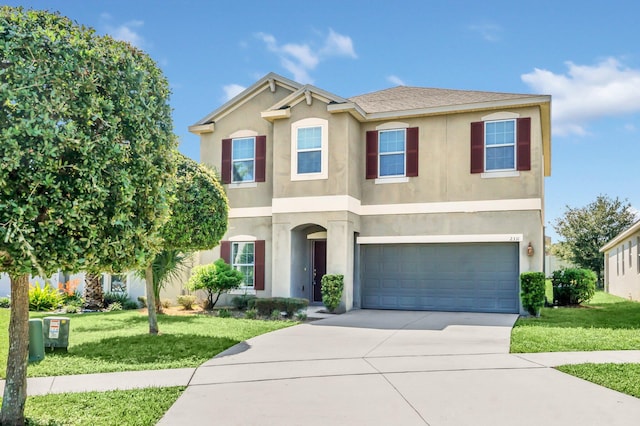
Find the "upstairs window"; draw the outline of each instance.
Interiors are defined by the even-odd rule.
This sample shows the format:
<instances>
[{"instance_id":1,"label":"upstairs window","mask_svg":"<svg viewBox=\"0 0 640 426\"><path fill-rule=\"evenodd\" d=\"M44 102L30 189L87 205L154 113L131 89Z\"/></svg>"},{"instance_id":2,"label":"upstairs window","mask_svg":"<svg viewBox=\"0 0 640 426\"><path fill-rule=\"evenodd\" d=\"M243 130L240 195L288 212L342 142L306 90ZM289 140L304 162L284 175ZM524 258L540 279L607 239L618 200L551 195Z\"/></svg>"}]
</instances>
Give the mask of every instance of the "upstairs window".
<instances>
[{"instance_id":1,"label":"upstairs window","mask_svg":"<svg viewBox=\"0 0 640 426\"><path fill-rule=\"evenodd\" d=\"M265 182L266 172L266 136L251 136L247 137L230 138L222 140L222 154L221 175L222 183L227 184L239 184L257 182Z\"/></svg>"},{"instance_id":2,"label":"upstairs window","mask_svg":"<svg viewBox=\"0 0 640 426\"><path fill-rule=\"evenodd\" d=\"M328 120L317 118L308 118L292 123L291 128L291 180L295 181L302 180L328 179Z\"/></svg>"},{"instance_id":3,"label":"upstairs window","mask_svg":"<svg viewBox=\"0 0 640 426\"><path fill-rule=\"evenodd\" d=\"M255 178L255 138L251 137L252 138L246 138L232 139L232 183L247 182L253 182Z\"/></svg>"},{"instance_id":4,"label":"upstairs window","mask_svg":"<svg viewBox=\"0 0 640 426\"><path fill-rule=\"evenodd\" d=\"M379 179L401 177L414 177L418 176L418 159L419 131L417 127L409 128L371 131L366 132L366 179Z\"/></svg>"},{"instance_id":5,"label":"upstairs window","mask_svg":"<svg viewBox=\"0 0 640 426\"><path fill-rule=\"evenodd\" d=\"M471 173L487 173L531 170L531 118L526 117L514 119L471 122Z\"/></svg>"}]
</instances>

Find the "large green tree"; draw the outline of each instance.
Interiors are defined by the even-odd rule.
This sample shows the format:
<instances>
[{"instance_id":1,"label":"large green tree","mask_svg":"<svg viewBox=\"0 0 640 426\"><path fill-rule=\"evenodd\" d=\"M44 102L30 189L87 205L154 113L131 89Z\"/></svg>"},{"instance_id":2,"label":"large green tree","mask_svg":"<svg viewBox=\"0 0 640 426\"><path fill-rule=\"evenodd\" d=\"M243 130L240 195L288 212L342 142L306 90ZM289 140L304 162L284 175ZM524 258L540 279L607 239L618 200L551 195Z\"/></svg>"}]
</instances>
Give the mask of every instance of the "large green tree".
<instances>
[{"instance_id":1,"label":"large green tree","mask_svg":"<svg viewBox=\"0 0 640 426\"><path fill-rule=\"evenodd\" d=\"M156 275L159 273L168 274L167 261L175 260L179 253L185 253L212 248L217 245L227 229L228 211L228 201L223 188L214 172L206 167L178 153L177 178L169 221L161 228L160 233L163 240L163 249L155 258L152 264L148 265L145 270L146 289L149 318L149 330L151 334L158 334L158 327L156 313L158 303L155 299L159 294L159 286L163 277Z\"/></svg>"},{"instance_id":2,"label":"large green tree","mask_svg":"<svg viewBox=\"0 0 640 426\"><path fill-rule=\"evenodd\" d=\"M621 232L633 224L635 220L635 215L628 202L619 200L618 198L612 199L605 195L599 195L595 201L583 207L577 208L567 207L563 216L557 219L554 225L555 230L564 240L560 244L555 253L564 259L582 267L594 271L601 282L604 265L604 259L599 249Z\"/></svg>"},{"instance_id":3,"label":"large green tree","mask_svg":"<svg viewBox=\"0 0 640 426\"><path fill-rule=\"evenodd\" d=\"M0 251L0 271L8 273L11 280L10 344L0 422L4 425L20 425L24 423L28 345L28 275L49 276L56 271L121 271L146 265L162 243L158 231L169 216L169 198L175 179L175 138L172 132L171 110L168 104L169 87L161 72L147 55L125 43L102 37L62 16L42 11L26 11L19 8L1 7L0 12Z\"/></svg>"}]
</instances>

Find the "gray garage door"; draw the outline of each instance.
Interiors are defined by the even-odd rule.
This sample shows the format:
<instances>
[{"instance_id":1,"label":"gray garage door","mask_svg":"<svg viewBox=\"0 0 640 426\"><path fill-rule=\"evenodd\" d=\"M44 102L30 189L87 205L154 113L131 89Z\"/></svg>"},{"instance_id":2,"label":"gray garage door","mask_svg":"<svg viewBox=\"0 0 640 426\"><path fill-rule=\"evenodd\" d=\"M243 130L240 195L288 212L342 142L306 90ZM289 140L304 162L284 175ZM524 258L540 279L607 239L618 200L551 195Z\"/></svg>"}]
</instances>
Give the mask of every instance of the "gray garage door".
<instances>
[{"instance_id":1,"label":"gray garage door","mask_svg":"<svg viewBox=\"0 0 640 426\"><path fill-rule=\"evenodd\" d=\"M518 281L518 245L513 243L474 243L470 244L396 244L362 245L362 307L376 309L424 310L517 313L519 309Z\"/></svg>"}]
</instances>

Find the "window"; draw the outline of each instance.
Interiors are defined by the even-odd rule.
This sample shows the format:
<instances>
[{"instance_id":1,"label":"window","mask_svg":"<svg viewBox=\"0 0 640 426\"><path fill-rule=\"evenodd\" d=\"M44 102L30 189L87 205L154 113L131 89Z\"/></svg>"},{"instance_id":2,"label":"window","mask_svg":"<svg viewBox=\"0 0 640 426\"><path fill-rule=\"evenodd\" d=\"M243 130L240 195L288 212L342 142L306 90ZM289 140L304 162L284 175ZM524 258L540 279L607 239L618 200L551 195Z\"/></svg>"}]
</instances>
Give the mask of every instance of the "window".
<instances>
[{"instance_id":1,"label":"window","mask_svg":"<svg viewBox=\"0 0 640 426\"><path fill-rule=\"evenodd\" d=\"M507 120L503 121L485 122L485 171L504 170L515 170L515 120Z\"/></svg>"},{"instance_id":2,"label":"window","mask_svg":"<svg viewBox=\"0 0 640 426\"><path fill-rule=\"evenodd\" d=\"M398 176L405 176L405 129L399 130L379 131L379 177Z\"/></svg>"},{"instance_id":3,"label":"window","mask_svg":"<svg viewBox=\"0 0 640 426\"><path fill-rule=\"evenodd\" d=\"M108 291L113 292L125 293L127 290L127 276L125 275L111 275L110 290Z\"/></svg>"},{"instance_id":4,"label":"window","mask_svg":"<svg viewBox=\"0 0 640 426\"><path fill-rule=\"evenodd\" d=\"M308 118L292 123L291 128L291 180L303 180L328 179L328 121L320 118Z\"/></svg>"},{"instance_id":5,"label":"window","mask_svg":"<svg viewBox=\"0 0 640 426\"><path fill-rule=\"evenodd\" d=\"M233 268L240 271L244 277L242 285L246 287L254 287L255 265L254 261L255 257L255 248L253 242L232 242L232 249L231 258L232 262L231 264Z\"/></svg>"},{"instance_id":6,"label":"window","mask_svg":"<svg viewBox=\"0 0 640 426\"><path fill-rule=\"evenodd\" d=\"M238 137L234 138L223 139L222 144L221 179L223 184L236 184L241 185L246 183L261 182L265 182L266 173L266 136L248 136L245 134L256 132L240 131Z\"/></svg>"},{"instance_id":7,"label":"window","mask_svg":"<svg viewBox=\"0 0 640 426\"><path fill-rule=\"evenodd\" d=\"M625 256L624 252L625 248L625 244L623 242L621 250L621 266L622 264L621 271L624 276L625 270Z\"/></svg>"},{"instance_id":8,"label":"window","mask_svg":"<svg viewBox=\"0 0 640 426\"><path fill-rule=\"evenodd\" d=\"M322 131L321 127L308 127L304 128L298 128L297 135L297 174L320 173L321 169L322 152L321 139Z\"/></svg>"},{"instance_id":9,"label":"window","mask_svg":"<svg viewBox=\"0 0 640 426\"><path fill-rule=\"evenodd\" d=\"M243 286L249 287L253 287L253 290L265 290L265 241L254 239L254 237L244 236L238 236L236 241L223 240L220 244L220 257L234 268L242 272L244 277Z\"/></svg>"},{"instance_id":10,"label":"window","mask_svg":"<svg viewBox=\"0 0 640 426\"><path fill-rule=\"evenodd\" d=\"M531 169L531 117L474 122L471 125L471 173L479 173L512 172Z\"/></svg>"},{"instance_id":11,"label":"window","mask_svg":"<svg viewBox=\"0 0 640 426\"><path fill-rule=\"evenodd\" d=\"M390 178L401 177L414 177L418 176L418 163L419 131L417 127L413 128L409 127L400 129L390 129L371 131L366 131L366 179L373 179L381 178L381 180Z\"/></svg>"},{"instance_id":12,"label":"window","mask_svg":"<svg viewBox=\"0 0 640 426\"><path fill-rule=\"evenodd\" d=\"M252 138L246 138L232 139L232 183L245 182L253 182L255 174L255 138L251 137Z\"/></svg>"}]
</instances>

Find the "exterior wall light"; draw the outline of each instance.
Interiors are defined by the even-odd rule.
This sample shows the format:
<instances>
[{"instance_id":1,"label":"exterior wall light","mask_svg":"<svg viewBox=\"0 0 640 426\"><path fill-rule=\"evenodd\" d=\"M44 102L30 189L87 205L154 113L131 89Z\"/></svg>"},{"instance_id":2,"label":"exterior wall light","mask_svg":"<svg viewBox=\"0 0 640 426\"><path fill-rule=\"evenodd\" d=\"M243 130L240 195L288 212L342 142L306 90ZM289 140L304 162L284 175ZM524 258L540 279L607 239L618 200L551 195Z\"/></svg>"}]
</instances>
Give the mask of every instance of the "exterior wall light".
<instances>
[{"instance_id":1,"label":"exterior wall light","mask_svg":"<svg viewBox=\"0 0 640 426\"><path fill-rule=\"evenodd\" d=\"M534 249L531 243L532 242L529 242L527 248L527 255L529 256L533 256L534 254Z\"/></svg>"}]
</instances>

